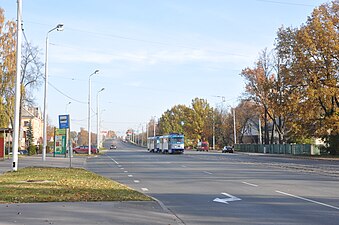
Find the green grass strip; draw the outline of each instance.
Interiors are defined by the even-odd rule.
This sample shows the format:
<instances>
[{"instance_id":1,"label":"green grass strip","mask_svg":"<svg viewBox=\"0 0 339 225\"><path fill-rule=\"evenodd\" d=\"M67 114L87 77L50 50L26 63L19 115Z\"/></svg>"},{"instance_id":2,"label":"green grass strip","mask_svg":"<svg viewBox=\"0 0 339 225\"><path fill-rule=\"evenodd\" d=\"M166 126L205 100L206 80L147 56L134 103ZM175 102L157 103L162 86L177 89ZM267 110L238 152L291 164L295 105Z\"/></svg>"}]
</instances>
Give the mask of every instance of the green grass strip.
<instances>
[{"instance_id":1,"label":"green grass strip","mask_svg":"<svg viewBox=\"0 0 339 225\"><path fill-rule=\"evenodd\" d=\"M69 168L65 168L27 167L29 168L20 169L16 172L10 172L0 175L0 203L20 203L43 202L59 202L98 201L148 201L153 199L126 186L83 169Z\"/></svg>"}]
</instances>

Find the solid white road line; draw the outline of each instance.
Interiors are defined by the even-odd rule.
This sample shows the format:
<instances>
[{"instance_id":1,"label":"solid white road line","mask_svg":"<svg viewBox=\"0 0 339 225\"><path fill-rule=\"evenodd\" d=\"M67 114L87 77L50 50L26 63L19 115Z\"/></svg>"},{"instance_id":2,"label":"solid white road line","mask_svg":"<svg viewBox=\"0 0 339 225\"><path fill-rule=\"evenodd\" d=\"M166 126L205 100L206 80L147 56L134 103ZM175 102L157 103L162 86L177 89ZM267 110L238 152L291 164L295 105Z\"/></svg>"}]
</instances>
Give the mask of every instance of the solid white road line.
<instances>
[{"instance_id":1,"label":"solid white road line","mask_svg":"<svg viewBox=\"0 0 339 225\"><path fill-rule=\"evenodd\" d=\"M320 202L305 198L291 194L285 192L277 191L275 192L292 197L300 199L306 201L314 203L320 205L324 206L338 210L339 210L339 207L337 207L330 205Z\"/></svg>"},{"instance_id":2,"label":"solid white road line","mask_svg":"<svg viewBox=\"0 0 339 225\"><path fill-rule=\"evenodd\" d=\"M258 187L258 185L246 182L241 182L244 184L255 187Z\"/></svg>"}]
</instances>

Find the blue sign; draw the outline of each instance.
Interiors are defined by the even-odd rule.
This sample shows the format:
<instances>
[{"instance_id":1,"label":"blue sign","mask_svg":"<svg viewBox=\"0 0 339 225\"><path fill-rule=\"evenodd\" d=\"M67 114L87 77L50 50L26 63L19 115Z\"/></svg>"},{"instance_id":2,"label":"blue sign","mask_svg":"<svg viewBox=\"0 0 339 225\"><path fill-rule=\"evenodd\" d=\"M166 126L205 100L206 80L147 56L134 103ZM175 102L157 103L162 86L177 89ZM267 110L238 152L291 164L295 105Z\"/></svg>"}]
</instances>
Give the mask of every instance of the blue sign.
<instances>
[{"instance_id":1,"label":"blue sign","mask_svg":"<svg viewBox=\"0 0 339 225\"><path fill-rule=\"evenodd\" d=\"M69 115L59 115L59 129L66 129L70 127L69 124Z\"/></svg>"}]
</instances>

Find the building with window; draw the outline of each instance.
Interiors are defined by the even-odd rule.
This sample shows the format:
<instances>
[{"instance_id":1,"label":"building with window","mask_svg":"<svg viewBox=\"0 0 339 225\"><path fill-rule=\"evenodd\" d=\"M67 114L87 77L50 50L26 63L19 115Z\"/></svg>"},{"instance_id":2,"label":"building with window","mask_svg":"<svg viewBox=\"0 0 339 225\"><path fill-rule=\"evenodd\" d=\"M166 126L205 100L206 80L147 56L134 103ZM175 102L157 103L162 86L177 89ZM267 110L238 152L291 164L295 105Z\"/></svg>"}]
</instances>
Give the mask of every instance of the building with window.
<instances>
[{"instance_id":1,"label":"building with window","mask_svg":"<svg viewBox=\"0 0 339 225\"><path fill-rule=\"evenodd\" d=\"M30 124L31 124L33 136L33 145L41 145L42 143L43 131L43 119L42 114L40 109L35 107L23 107L22 110L21 115L21 119L20 140L20 145L21 149L23 149L27 148L28 143L27 132L29 128Z\"/></svg>"}]
</instances>

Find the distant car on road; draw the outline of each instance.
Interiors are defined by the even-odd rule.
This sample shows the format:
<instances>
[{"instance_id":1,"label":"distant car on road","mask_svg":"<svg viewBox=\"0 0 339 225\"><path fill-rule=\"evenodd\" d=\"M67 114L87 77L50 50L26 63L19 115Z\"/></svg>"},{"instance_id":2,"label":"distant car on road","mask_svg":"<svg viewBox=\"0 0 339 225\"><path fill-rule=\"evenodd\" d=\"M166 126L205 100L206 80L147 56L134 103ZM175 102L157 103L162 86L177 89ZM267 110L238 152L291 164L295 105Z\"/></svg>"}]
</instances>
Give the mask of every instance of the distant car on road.
<instances>
[{"instance_id":1,"label":"distant car on road","mask_svg":"<svg viewBox=\"0 0 339 225\"><path fill-rule=\"evenodd\" d=\"M117 149L117 146L113 144L110 146L110 149Z\"/></svg>"},{"instance_id":2,"label":"distant car on road","mask_svg":"<svg viewBox=\"0 0 339 225\"><path fill-rule=\"evenodd\" d=\"M203 142L198 142L197 149L197 151L208 151L209 149L209 143L205 141Z\"/></svg>"},{"instance_id":3,"label":"distant car on road","mask_svg":"<svg viewBox=\"0 0 339 225\"><path fill-rule=\"evenodd\" d=\"M222 153L234 153L234 150L232 146L224 146L223 151L222 149Z\"/></svg>"},{"instance_id":4,"label":"distant car on road","mask_svg":"<svg viewBox=\"0 0 339 225\"><path fill-rule=\"evenodd\" d=\"M88 154L89 148L89 146L78 146L74 148L73 149L73 153L80 154ZM96 154L99 153L99 150L94 146L91 147L91 152L92 154Z\"/></svg>"}]
</instances>

